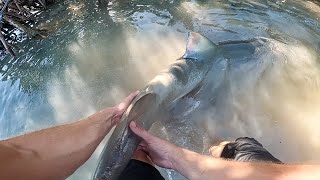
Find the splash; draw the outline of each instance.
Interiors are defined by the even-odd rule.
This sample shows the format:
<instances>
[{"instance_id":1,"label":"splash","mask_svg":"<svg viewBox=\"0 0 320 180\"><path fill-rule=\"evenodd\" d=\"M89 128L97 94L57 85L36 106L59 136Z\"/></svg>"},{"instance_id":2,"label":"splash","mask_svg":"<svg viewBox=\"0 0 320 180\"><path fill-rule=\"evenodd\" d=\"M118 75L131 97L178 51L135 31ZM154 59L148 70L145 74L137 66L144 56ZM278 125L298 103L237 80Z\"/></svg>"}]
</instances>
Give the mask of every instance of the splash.
<instances>
[{"instance_id":1,"label":"splash","mask_svg":"<svg viewBox=\"0 0 320 180\"><path fill-rule=\"evenodd\" d=\"M214 139L225 138L231 140L240 136L251 136L256 138L262 142L269 150L281 159L287 162L300 162L319 161L319 157L313 155L319 153L320 142L319 140L320 134L318 130L320 114L318 110L320 103L319 85L320 79L320 72L317 53L306 46L298 43L289 45L273 40L269 40L256 48L252 55L244 59L233 57L230 61L229 67L225 70L222 82L217 89L208 86L205 93L207 97L213 96L210 102L201 101L207 105L198 111L203 115L195 115L192 117L204 123L208 134ZM240 60L246 63L237 64ZM203 116L204 111L207 115Z\"/></svg>"}]
</instances>

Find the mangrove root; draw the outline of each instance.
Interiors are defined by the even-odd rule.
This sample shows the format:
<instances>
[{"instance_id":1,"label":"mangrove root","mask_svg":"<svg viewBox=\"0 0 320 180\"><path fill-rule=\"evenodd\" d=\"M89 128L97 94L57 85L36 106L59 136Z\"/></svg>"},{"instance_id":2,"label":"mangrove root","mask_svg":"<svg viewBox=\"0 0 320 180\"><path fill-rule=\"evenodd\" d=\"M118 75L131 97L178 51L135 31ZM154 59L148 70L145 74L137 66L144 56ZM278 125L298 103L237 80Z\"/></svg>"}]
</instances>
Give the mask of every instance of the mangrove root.
<instances>
[{"instance_id":1,"label":"mangrove root","mask_svg":"<svg viewBox=\"0 0 320 180\"><path fill-rule=\"evenodd\" d=\"M32 14L29 10L36 8L40 8L42 9L47 7L47 3L53 2L50 0L2 0L0 3L0 30L1 28L0 36L0 40L4 50L13 57L14 53L11 45L7 41L15 37L9 34L13 32L12 29L18 29L26 33L28 37L39 38L46 38L48 33L46 30L42 30L34 28L29 23L34 21L32 21Z\"/></svg>"}]
</instances>

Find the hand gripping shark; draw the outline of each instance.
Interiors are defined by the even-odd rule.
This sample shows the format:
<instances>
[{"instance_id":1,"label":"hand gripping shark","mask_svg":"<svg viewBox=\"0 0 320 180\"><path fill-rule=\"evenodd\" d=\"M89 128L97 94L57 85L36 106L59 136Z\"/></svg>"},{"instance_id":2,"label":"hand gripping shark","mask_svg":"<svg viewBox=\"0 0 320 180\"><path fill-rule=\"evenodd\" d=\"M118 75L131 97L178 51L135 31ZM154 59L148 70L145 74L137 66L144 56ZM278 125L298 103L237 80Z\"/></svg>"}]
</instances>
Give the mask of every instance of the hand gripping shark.
<instances>
[{"instance_id":1,"label":"hand gripping shark","mask_svg":"<svg viewBox=\"0 0 320 180\"><path fill-rule=\"evenodd\" d=\"M127 165L135 150L140 142L139 138L134 135L128 127L129 123L134 120L141 126L146 129L149 130L152 125L163 111L168 109L171 104L182 97L186 95L198 87L212 66L218 49L218 47L205 37L197 33L192 32L188 34L187 45L185 54L166 69L152 79L140 92L134 99L121 118L120 122L115 129L101 155L93 178L100 180L108 179L109 180L116 180Z\"/></svg>"}]
</instances>

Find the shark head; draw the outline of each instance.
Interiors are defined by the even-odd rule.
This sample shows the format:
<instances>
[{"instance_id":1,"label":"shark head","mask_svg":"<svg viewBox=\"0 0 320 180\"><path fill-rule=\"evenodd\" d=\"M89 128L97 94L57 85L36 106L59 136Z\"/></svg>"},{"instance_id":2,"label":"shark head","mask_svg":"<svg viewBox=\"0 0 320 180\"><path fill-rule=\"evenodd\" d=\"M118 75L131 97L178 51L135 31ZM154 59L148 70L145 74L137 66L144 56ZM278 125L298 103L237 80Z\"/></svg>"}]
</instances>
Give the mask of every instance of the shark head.
<instances>
[{"instance_id":1,"label":"shark head","mask_svg":"<svg viewBox=\"0 0 320 180\"><path fill-rule=\"evenodd\" d=\"M189 32L188 35L186 50L185 54L182 57L182 58L187 59L191 59L194 61L204 62L208 61L212 61L213 56L214 57L218 50L219 49L217 45L214 44L214 43L204 36L198 33L193 32Z\"/></svg>"}]
</instances>

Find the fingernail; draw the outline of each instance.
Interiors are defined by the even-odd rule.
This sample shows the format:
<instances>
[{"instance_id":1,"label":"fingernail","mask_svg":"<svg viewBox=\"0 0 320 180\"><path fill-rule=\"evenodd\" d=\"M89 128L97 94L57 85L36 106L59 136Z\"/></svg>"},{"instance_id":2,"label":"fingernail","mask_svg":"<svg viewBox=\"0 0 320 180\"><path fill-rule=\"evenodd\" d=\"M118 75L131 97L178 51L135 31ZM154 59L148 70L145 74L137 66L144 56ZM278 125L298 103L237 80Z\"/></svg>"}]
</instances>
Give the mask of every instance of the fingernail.
<instances>
[{"instance_id":1,"label":"fingernail","mask_svg":"<svg viewBox=\"0 0 320 180\"><path fill-rule=\"evenodd\" d=\"M137 125L133 120L131 123L132 127L137 127Z\"/></svg>"}]
</instances>

